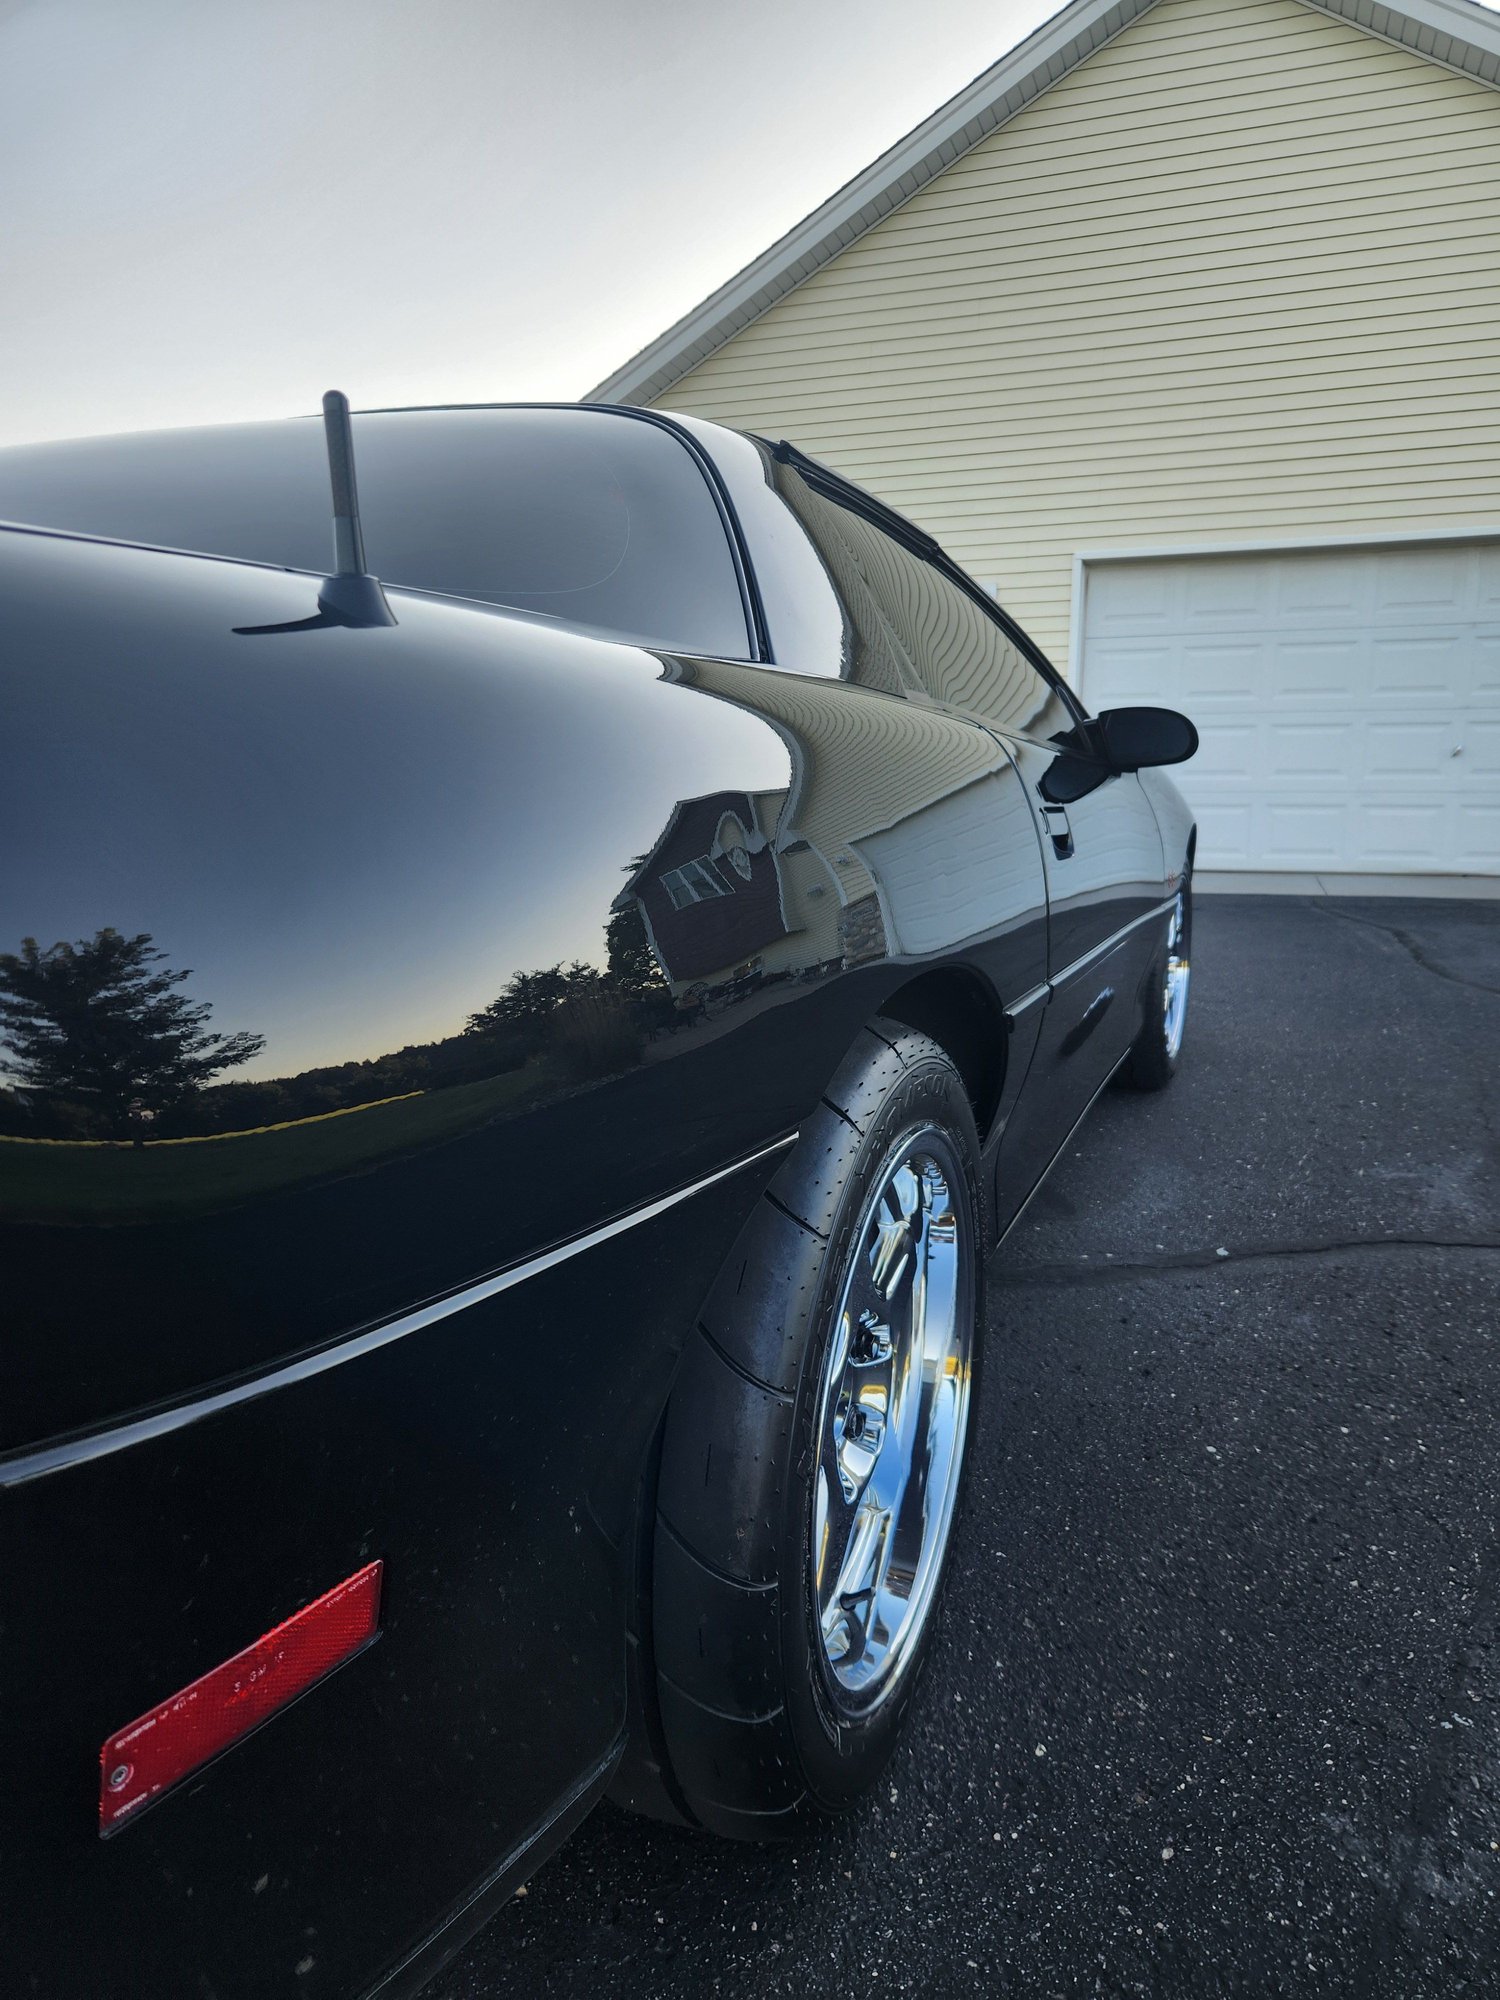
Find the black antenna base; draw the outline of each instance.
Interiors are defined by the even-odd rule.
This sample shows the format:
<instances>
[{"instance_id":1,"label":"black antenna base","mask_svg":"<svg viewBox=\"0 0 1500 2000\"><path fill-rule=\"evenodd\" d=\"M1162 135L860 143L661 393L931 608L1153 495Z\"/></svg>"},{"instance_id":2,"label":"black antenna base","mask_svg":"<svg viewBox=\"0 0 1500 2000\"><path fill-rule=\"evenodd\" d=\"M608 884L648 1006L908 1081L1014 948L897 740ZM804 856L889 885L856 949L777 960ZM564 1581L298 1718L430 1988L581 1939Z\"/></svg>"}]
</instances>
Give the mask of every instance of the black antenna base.
<instances>
[{"instance_id":1,"label":"black antenna base","mask_svg":"<svg viewBox=\"0 0 1500 2000\"><path fill-rule=\"evenodd\" d=\"M388 603L379 579L367 573L355 574L343 573L325 578L319 592L318 608L333 621L356 627L394 626L398 622Z\"/></svg>"},{"instance_id":2,"label":"black antenna base","mask_svg":"<svg viewBox=\"0 0 1500 2000\"><path fill-rule=\"evenodd\" d=\"M367 574L357 576L341 575L325 579L319 593L316 612L303 618L253 626L232 628L237 636L262 636L342 628L395 627L398 622L388 603L378 579Z\"/></svg>"}]
</instances>

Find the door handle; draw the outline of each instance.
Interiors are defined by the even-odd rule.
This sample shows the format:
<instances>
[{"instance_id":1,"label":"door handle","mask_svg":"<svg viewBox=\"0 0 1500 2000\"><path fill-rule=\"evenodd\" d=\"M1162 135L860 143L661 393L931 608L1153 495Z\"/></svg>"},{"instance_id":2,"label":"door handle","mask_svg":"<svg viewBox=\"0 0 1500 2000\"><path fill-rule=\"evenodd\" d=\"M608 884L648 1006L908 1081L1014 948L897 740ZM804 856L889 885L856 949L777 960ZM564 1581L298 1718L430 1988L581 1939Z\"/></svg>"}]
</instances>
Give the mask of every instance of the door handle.
<instances>
[{"instance_id":1,"label":"door handle","mask_svg":"<svg viewBox=\"0 0 1500 2000\"><path fill-rule=\"evenodd\" d=\"M1057 858L1064 859L1071 857L1074 852L1074 842L1066 809L1062 804L1043 803L1042 812Z\"/></svg>"}]
</instances>

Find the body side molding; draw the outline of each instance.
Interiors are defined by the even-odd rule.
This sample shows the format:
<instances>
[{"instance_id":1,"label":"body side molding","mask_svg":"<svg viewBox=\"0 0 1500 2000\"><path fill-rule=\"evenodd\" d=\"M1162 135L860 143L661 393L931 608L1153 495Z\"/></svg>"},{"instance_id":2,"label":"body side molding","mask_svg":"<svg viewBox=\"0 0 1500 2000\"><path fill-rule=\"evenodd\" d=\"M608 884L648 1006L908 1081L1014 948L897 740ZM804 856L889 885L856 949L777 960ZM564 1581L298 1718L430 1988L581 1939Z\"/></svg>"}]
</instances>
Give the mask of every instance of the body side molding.
<instances>
[{"instance_id":1,"label":"body side molding","mask_svg":"<svg viewBox=\"0 0 1500 2000\"><path fill-rule=\"evenodd\" d=\"M76 1464L89 1462L189 1426L207 1417L316 1376L375 1351L512 1288L659 1215L715 1185L791 1146L797 1134L791 1133L683 1187L445 1297L232 1386L105 1429L31 1449L0 1462L0 1491L26 1484Z\"/></svg>"}]
</instances>

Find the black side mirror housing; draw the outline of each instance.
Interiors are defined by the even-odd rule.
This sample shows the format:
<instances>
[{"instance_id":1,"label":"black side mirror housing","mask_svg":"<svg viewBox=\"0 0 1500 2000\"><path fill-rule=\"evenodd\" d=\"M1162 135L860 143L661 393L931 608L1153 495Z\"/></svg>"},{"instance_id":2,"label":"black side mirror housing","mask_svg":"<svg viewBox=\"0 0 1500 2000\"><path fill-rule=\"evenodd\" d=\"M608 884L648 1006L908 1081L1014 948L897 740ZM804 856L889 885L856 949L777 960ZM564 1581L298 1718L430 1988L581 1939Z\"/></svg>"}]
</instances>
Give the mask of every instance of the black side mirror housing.
<instances>
[{"instance_id":1,"label":"black side mirror housing","mask_svg":"<svg viewBox=\"0 0 1500 2000\"><path fill-rule=\"evenodd\" d=\"M1188 718L1166 708L1139 706L1102 711L1094 721L1104 756L1112 769L1124 773L1146 768L1180 763L1191 758L1199 747L1198 731Z\"/></svg>"}]
</instances>

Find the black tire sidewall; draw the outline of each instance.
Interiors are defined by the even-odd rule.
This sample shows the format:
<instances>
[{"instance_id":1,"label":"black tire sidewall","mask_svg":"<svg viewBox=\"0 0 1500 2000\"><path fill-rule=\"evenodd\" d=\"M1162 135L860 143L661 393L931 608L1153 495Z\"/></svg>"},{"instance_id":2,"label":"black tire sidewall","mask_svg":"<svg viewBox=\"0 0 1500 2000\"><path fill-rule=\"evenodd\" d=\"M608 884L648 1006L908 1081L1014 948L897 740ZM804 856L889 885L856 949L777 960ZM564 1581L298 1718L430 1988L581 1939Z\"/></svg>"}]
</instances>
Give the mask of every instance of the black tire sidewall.
<instances>
[{"instance_id":1,"label":"black tire sidewall","mask_svg":"<svg viewBox=\"0 0 1500 2000\"><path fill-rule=\"evenodd\" d=\"M891 1693L865 1714L841 1708L829 1683L815 1616L811 1579L811 1534L817 1428L822 1372L860 1221L895 1148L923 1128L934 1128L945 1138L956 1172L953 1195L967 1206L965 1271L959 1279L972 1313L971 1382L955 1521L961 1508L978 1390L981 1347L983 1272L978 1140L966 1091L951 1065L937 1049L910 1067L881 1107L844 1189L820 1272L818 1296L797 1389L791 1459L780 1528L781 1636L787 1717L811 1798L824 1811L840 1811L866 1792L892 1752L926 1662L937 1620L942 1578L913 1651Z\"/></svg>"}]
</instances>

